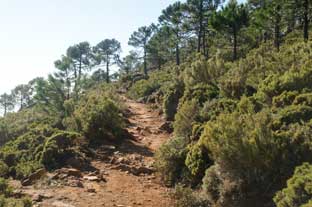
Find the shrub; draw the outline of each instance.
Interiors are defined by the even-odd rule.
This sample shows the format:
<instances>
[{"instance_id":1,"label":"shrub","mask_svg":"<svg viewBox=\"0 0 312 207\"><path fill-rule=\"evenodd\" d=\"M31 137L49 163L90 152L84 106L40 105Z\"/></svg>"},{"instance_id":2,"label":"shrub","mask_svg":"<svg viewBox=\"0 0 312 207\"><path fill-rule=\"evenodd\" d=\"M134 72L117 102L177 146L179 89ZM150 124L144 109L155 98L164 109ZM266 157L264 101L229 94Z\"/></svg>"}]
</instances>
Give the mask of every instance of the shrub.
<instances>
[{"instance_id":1,"label":"shrub","mask_svg":"<svg viewBox=\"0 0 312 207\"><path fill-rule=\"evenodd\" d=\"M209 59L208 61L202 56L197 57L195 61L185 70L183 75L186 88L191 88L197 85L207 84L208 85L216 85L217 83L218 78L222 76L228 69L228 68L225 64L223 59L221 59L218 53L217 55Z\"/></svg>"},{"instance_id":2,"label":"shrub","mask_svg":"<svg viewBox=\"0 0 312 207\"><path fill-rule=\"evenodd\" d=\"M196 192L195 192L191 189L187 187L185 187L181 185L177 185L175 188L174 196L176 203L175 201L175 206L178 207L205 207L210 206L210 203L202 197Z\"/></svg>"},{"instance_id":3,"label":"shrub","mask_svg":"<svg viewBox=\"0 0 312 207\"><path fill-rule=\"evenodd\" d=\"M174 120L174 117L177 112L178 107L180 98L183 96L184 90L184 86L181 82L177 82L170 86L168 90L164 96L163 101L163 109L167 120L172 121Z\"/></svg>"},{"instance_id":4,"label":"shrub","mask_svg":"<svg viewBox=\"0 0 312 207\"><path fill-rule=\"evenodd\" d=\"M25 197L20 198L18 199L13 197L12 193L13 191L13 189L9 186L7 181L2 178L0 178L0 207L31 207L32 205L32 201L29 199Z\"/></svg>"},{"instance_id":5,"label":"shrub","mask_svg":"<svg viewBox=\"0 0 312 207\"><path fill-rule=\"evenodd\" d=\"M164 92L163 88L164 89L168 88L171 83L173 78L171 73L166 70L161 70L163 71L156 71L150 74L148 80L140 80L134 83L129 90L128 93L129 96L135 99L146 97L157 91L161 90L163 94Z\"/></svg>"},{"instance_id":6,"label":"shrub","mask_svg":"<svg viewBox=\"0 0 312 207\"><path fill-rule=\"evenodd\" d=\"M183 174L187 168L185 166L185 160L187 152L187 146L189 141L185 138L181 137L177 137L171 139L166 143L160 147L155 156L156 161L155 165L157 170L160 174L162 178L162 179L166 184L171 186L181 180L185 174Z\"/></svg>"},{"instance_id":7,"label":"shrub","mask_svg":"<svg viewBox=\"0 0 312 207\"><path fill-rule=\"evenodd\" d=\"M283 93L277 96L273 97L273 106L278 107L284 107L292 104L296 97L299 93L298 91L284 91Z\"/></svg>"},{"instance_id":8,"label":"shrub","mask_svg":"<svg viewBox=\"0 0 312 207\"><path fill-rule=\"evenodd\" d=\"M9 187L8 183L5 179L1 178L0 179L0 195L5 195L3 196L7 197L12 193L12 189L13 188Z\"/></svg>"},{"instance_id":9,"label":"shrub","mask_svg":"<svg viewBox=\"0 0 312 207\"><path fill-rule=\"evenodd\" d=\"M278 113L278 118L275 122L275 128L279 128L282 125L287 125L291 123L296 123L305 122L309 121L312 117L312 107L304 105L291 105L281 109Z\"/></svg>"},{"instance_id":10,"label":"shrub","mask_svg":"<svg viewBox=\"0 0 312 207\"><path fill-rule=\"evenodd\" d=\"M215 98L219 95L219 90L216 86L204 84L202 83L203 84L198 84L192 87L186 89L182 98L181 103L183 103L186 101L188 101L194 99L201 105L205 102L211 100Z\"/></svg>"},{"instance_id":11,"label":"shrub","mask_svg":"<svg viewBox=\"0 0 312 207\"><path fill-rule=\"evenodd\" d=\"M67 160L76 156L84 158L82 154L81 156L81 149L83 146L83 139L84 139L80 134L71 132L61 132L54 135L47 139L43 148L42 153L40 160L41 163L48 169L55 169L59 167L62 167Z\"/></svg>"},{"instance_id":12,"label":"shrub","mask_svg":"<svg viewBox=\"0 0 312 207\"><path fill-rule=\"evenodd\" d=\"M188 147L190 148L188 153L186 159L185 163L192 175L196 180L198 182L200 182L202 179L205 173L205 171L212 163L211 159L209 158L207 150L202 146L198 143L197 144L191 145Z\"/></svg>"},{"instance_id":13,"label":"shrub","mask_svg":"<svg viewBox=\"0 0 312 207\"><path fill-rule=\"evenodd\" d=\"M247 204L246 198L242 191L242 184L240 180L231 178L226 176L226 173L221 173L219 165L214 165L207 169L205 175L203 179L203 183L202 187L203 189L203 193L208 201L214 206L231 207L242 207L244 206L249 207L252 203Z\"/></svg>"},{"instance_id":14,"label":"shrub","mask_svg":"<svg viewBox=\"0 0 312 207\"><path fill-rule=\"evenodd\" d=\"M307 207L311 206L312 202L312 165L308 164L309 163L304 163L304 164L296 168L296 169L293 176L287 181L287 187L284 189L278 192L274 198L274 201L277 207Z\"/></svg>"},{"instance_id":15,"label":"shrub","mask_svg":"<svg viewBox=\"0 0 312 207\"><path fill-rule=\"evenodd\" d=\"M174 128L174 132L175 136L188 137L190 137L192 132L192 126L194 122L198 119L199 111L199 107L196 99L188 101L187 101L182 104L180 108L179 106L178 112L175 117Z\"/></svg>"},{"instance_id":16,"label":"shrub","mask_svg":"<svg viewBox=\"0 0 312 207\"><path fill-rule=\"evenodd\" d=\"M53 126L56 126L59 120L58 117L55 116L37 107L31 107L33 108L22 109L24 110L17 112L19 113L10 113L5 116L6 117L0 118L0 146L11 140L15 139L20 136L27 132L31 127L32 129L32 125L45 124Z\"/></svg>"},{"instance_id":17,"label":"shrub","mask_svg":"<svg viewBox=\"0 0 312 207\"><path fill-rule=\"evenodd\" d=\"M33 128L28 132L14 140L7 143L0 149L0 158L9 168L8 174L16 178L21 179L25 178L38 169L44 167L48 169L52 169L57 167L61 167L67 164L65 161L72 157L83 157L80 153L84 146L83 142L80 140L84 140L81 135L75 133L63 131L46 126L42 126L38 126Z\"/></svg>"},{"instance_id":18,"label":"shrub","mask_svg":"<svg viewBox=\"0 0 312 207\"><path fill-rule=\"evenodd\" d=\"M8 168L7 164L0 160L0 177L4 177L4 176L8 175L9 170L9 166Z\"/></svg>"},{"instance_id":19,"label":"shrub","mask_svg":"<svg viewBox=\"0 0 312 207\"><path fill-rule=\"evenodd\" d=\"M156 84L152 85L148 80L142 80L138 81L131 87L129 91L129 95L133 98L137 99L143 97L150 95L154 92L158 90L160 87L160 85Z\"/></svg>"},{"instance_id":20,"label":"shrub","mask_svg":"<svg viewBox=\"0 0 312 207\"><path fill-rule=\"evenodd\" d=\"M96 94L97 93L93 93L86 96L85 99L80 102L78 108L74 111L73 118L76 124L76 128L71 129L80 132L84 134L87 138L93 142L108 140L113 140L117 138L122 138L123 134L123 121L120 109L116 106L115 102L105 96L101 96Z\"/></svg>"},{"instance_id":21,"label":"shrub","mask_svg":"<svg viewBox=\"0 0 312 207\"><path fill-rule=\"evenodd\" d=\"M201 122L206 122L211 120L215 120L221 113L230 113L235 111L237 104L237 102L231 99L222 98L220 99L214 99L210 101L205 102L200 110L200 118Z\"/></svg>"}]
</instances>

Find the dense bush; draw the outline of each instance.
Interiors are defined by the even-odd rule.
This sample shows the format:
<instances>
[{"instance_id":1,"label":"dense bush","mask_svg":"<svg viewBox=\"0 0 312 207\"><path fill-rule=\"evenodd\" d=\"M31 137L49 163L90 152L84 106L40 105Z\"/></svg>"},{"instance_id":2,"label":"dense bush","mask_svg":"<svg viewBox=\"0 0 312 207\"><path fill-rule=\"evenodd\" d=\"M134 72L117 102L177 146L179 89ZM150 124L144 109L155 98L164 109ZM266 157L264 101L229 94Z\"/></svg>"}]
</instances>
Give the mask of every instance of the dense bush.
<instances>
[{"instance_id":1,"label":"dense bush","mask_svg":"<svg viewBox=\"0 0 312 207\"><path fill-rule=\"evenodd\" d=\"M212 205L213 206L232 207L236 207L263 206L263 203L259 204L248 201L245 194L242 191L242 181L239 179L234 179L229 176L225 173L221 171L221 169L218 165L214 165L209 168L206 171L203 181L202 189L205 196L207 200L209 200Z\"/></svg>"},{"instance_id":2,"label":"dense bush","mask_svg":"<svg viewBox=\"0 0 312 207\"><path fill-rule=\"evenodd\" d=\"M199 116L199 106L197 100L193 99L194 100L187 101L182 104L179 108L178 112L175 116L174 128L174 132L175 136L180 137L190 137L192 133L192 124L194 124L198 118Z\"/></svg>"},{"instance_id":3,"label":"dense bush","mask_svg":"<svg viewBox=\"0 0 312 207\"><path fill-rule=\"evenodd\" d=\"M193 145L189 145L189 149L190 148L185 161L186 166L187 166L195 180L195 182L200 182L203 177L205 173L205 170L212 164L212 160L209 158L208 153L204 147L197 143L198 144Z\"/></svg>"},{"instance_id":4,"label":"dense bush","mask_svg":"<svg viewBox=\"0 0 312 207\"><path fill-rule=\"evenodd\" d=\"M86 136L89 140L94 141L114 140L115 139L122 138L123 132L123 119L121 116L121 111L116 102L107 97L105 94L97 93L94 91L86 95L83 100L80 101L78 106L74 110L72 117L66 120L67 125L69 129L79 132Z\"/></svg>"},{"instance_id":5,"label":"dense bush","mask_svg":"<svg viewBox=\"0 0 312 207\"><path fill-rule=\"evenodd\" d=\"M219 94L218 88L216 86L204 84L198 84L194 86L186 89L180 103L184 103L185 101L189 101L193 99L197 100L200 105L201 105L207 101L217 98L217 97Z\"/></svg>"},{"instance_id":6,"label":"dense bush","mask_svg":"<svg viewBox=\"0 0 312 207\"><path fill-rule=\"evenodd\" d=\"M25 197L20 199L13 198L13 189L9 186L7 181L2 178L0 178L0 207L31 207L32 205L32 204L31 200Z\"/></svg>"},{"instance_id":7,"label":"dense bush","mask_svg":"<svg viewBox=\"0 0 312 207\"><path fill-rule=\"evenodd\" d=\"M164 96L163 101L163 109L166 119L170 121L173 121L178 108L180 98L183 96L184 90L184 85L179 80L172 85L170 86Z\"/></svg>"},{"instance_id":8,"label":"dense bush","mask_svg":"<svg viewBox=\"0 0 312 207\"><path fill-rule=\"evenodd\" d=\"M31 125L42 124L48 124L52 126L57 126L57 125L59 121L58 117L55 116L37 107L33 107L31 108L22 110L17 113L10 113L5 116L6 117L0 118L0 146L4 144L6 142L16 138L27 132L29 128Z\"/></svg>"},{"instance_id":9,"label":"dense bush","mask_svg":"<svg viewBox=\"0 0 312 207\"><path fill-rule=\"evenodd\" d=\"M72 157L79 156L81 157L79 147L83 148L83 144L80 141L81 135L74 133L63 131L46 126L42 126L38 126L33 128L28 132L14 140L9 142L2 147L0 151L0 159L4 164L4 169L6 169L5 165L9 166L9 170L6 175L10 175L19 179L25 178L38 169L44 167L48 169L51 169L62 166L67 164L66 160Z\"/></svg>"},{"instance_id":10,"label":"dense bush","mask_svg":"<svg viewBox=\"0 0 312 207\"><path fill-rule=\"evenodd\" d=\"M181 137L176 137L178 138L172 138L162 146L160 148L157 152L155 156L156 161L155 165L157 170L161 175L162 179L166 184L171 186L175 184L177 182L182 180L183 179L187 179L188 173L188 171L185 165L185 159L187 154L187 150L186 147L189 143L189 140L185 138Z\"/></svg>"},{"instance_id":11,"label":"dense bush","mask_svg":"<svg viewBox=\"0 0 312 207\"><path fill-rule=\"evenodd\" d=\"M173 194L173 196L175 199L175 206L178 207L205 207L210 206L210 202L196 192L194 192L191 188L185 187L181 185L177 185Z\"/></svg>"},{"instance_id":12,"label":"dense bush","mask_svg":"<svg viewBox=\"0 0 312 207\"><path fill-rule=\"evenodd\" d=\"M312 188L311 190L312 182L312 166L308 163L304 163L304 164L296 168L296 169L293 176L287 181L287 187L281 191L279 191L276 195L274 199L274 201L277 207L308 207L312 205Z\"/></svg>"},{"instance_id":13,"label":"dense bush","mask_svg":"<svg viewBox=\"0 0 312 207\"><path fill-rule=\"evenodd\" d=\"M81 159L83 164L84 157L82 153L85 142L84 137L78 133L68 132L59 132L48 138L45 143L43 148L41 157L40 162L48 169L55 169L61 167L70 159L74 158L77 160ZM78 166L72 166L75 167L80 167ZM84 166L79 166L82 167Z\"/></svg>"},{"instance_id":14,"label":"dense bush","mask_svg":"<svg viewBox=\"0 0 312 207\"><path fill-rule=\"evenodd\" d=\"M161 70L163 71L156 71L150 74L149 78L146 80L140 80L134 83L130 88L128 92L129 96L135 99L146 97L152 94L157 91L161 91L163 95L166 90L171 84L173 79L172 73L166 70Z\"/></svg>"}]
</instances>

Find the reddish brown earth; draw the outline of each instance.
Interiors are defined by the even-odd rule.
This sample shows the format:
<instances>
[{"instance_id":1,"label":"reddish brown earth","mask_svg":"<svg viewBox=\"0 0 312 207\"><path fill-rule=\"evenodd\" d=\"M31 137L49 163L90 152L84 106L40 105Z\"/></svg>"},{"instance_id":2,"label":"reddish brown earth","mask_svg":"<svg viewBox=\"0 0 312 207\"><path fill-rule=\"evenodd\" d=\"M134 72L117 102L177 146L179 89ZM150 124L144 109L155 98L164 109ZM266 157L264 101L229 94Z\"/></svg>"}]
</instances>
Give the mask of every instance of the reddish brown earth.
<instances>
[{"instance_id":1,"label":"reddish brown earth","mask_svg":"<svg viewBox=\"0 0 312 207\"><path fill-rule=\"evenodd\" d=\"M33 199L39 201L34 205L42 207L135 207L139 206L146 207L169 207L173 205L169 195L169 189L161 185L154 173L152 165L154 161L153 154L170 136L167 132L161 131L160 127L164 122L157 112L152 110L147 105L124 99L129 111L129 119L130 125L127 130L133 135L133 139L128 139L118 146L107 146L102 148L104 155L108 147L112 152L108 159L100 158L96 159L91 162L93 167L104 177L106 181L93 181L81 178L72 178L70 183L79 184L79 187L73 187L60 183L55 184L51 181L42 181L38 184L27 187L21 187L17 182L11 182L24 194L30 195ZM96 153L101 154L101 149L98 149ZM88 172L83 172L84 177ZM48 175L49 178L54 175Z\"/></svg>"}]
</instances>

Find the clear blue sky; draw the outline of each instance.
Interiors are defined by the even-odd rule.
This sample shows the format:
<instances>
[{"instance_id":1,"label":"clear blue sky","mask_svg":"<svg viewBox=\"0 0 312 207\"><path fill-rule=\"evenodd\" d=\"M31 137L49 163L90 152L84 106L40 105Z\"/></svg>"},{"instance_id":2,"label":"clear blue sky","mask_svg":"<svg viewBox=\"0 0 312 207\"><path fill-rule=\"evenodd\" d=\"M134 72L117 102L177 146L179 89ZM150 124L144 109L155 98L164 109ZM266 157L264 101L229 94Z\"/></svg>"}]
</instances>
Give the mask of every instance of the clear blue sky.
<instances>
[{"instance_id":1,"label":"clear blue sky","mask_svg":"<svg viewBox=\"0 0 312 207\"><path fill-rule=\"evenodd\" d=\"M156 21L162 9L176 0L74 0L0 0L0 89L0 93L6 92L10 90L19 83L26 83L33 78L40 76L45 76L54 70L53 62L66 52L67 47L76 43L83 41L88 41L93 45L106 38L115 38L120 41L124 52L129 50L127 43L130 34L138 28Z\"/></svg>"}]
</instances>

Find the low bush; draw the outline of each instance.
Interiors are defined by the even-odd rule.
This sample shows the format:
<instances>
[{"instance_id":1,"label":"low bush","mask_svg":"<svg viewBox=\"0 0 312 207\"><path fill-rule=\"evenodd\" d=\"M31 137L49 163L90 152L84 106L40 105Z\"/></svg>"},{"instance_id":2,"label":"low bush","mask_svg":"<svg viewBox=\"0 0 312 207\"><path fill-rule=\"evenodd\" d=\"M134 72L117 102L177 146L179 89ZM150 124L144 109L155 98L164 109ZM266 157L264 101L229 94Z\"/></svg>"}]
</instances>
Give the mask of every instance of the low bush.
<instances>
[{"instance_id":1,"label":"low bush","mask_svg":"<svg viewBox=\"0 0 312 207\"><path fill-rule=\"evenodd\" d=\"M189 149L185 162L186 165L190 171L194 179L195 183L200 183L203 177L204 177L205 171L209 166L213 164L212 160L209 158L208 154L207 149L202 146L198 143L197 144L191 145L189 145Z\"/></svg>"},{"instance_id":2,"label":"low bush","mask_svg":"<svg viewBox=\"0 0 312 207\"><path fill-rule=\"evenodd\" d=\"M8 182L2 178L0 178L0 207L31 207L32 205L32 201L29 199L25 197L23 197L19 199L14 198L12 194L13 190L8 184Z\"/></svg>"},{"instance_id":3,"label":"low bush","mask_svg":"<svg viewBox=\"0 0 312 207\"><path fill-rule=\"evenodd\" d=\"M207 169L205 175L203 179L203 183L202 187L204 196L212 205L211 206L234 207L249 207L252 203L247 204L246 198L242 190L242 182L238 179L227 177L226 173L221 173L219 165L214 165ZM254 206L258 206L255 203Z\"/></svg>"},{"instance_id":4,"label":"low bush","mask_svg":"<svg viewBox=\"0 0 312 207\"><path fill-rule=\"evenodd\" d=\"M205 199L198 194L198 192L194 192L191 188L185 187L181 185L177 185L175 188L175 192L173 193L173 197L174 197L176 201L175 204L176 207L205 207L210 206L210 203Z\"/></svg>"},{"instance_id":5,"label":"low bush","mask_svg":"<svg viewBox=\"0 0 312 207\"><path fill-rule=\"evenodd\" d=\"M170 72L166 70L161 70L163 71L156 71L150 74L149 78L147 80L143 79L136 82L131 86L128 92L129 96L135 99L146 97L154 93L154 92L161 91L163 95L164 94L166 90L172 83L173 78L171 72Z\"/></svg>"},{"instance_id":6,"label":"low bush","mask_svg":"<svg viewBox=\"0 0 312 207\"><path fill-rule=\"evenodd\" d=\"M187 148L186 148L189 142L189 140L185 138L181 137L177 137L175 138L171 138L170 140L160 147L155 156L156 161L155 165L157 170L161 175L162 179L167 185L171 186L180 181L183 179L187 179L188 170L185 165L185 160L187 153Z\"/></svg>"},{"instance_id":7,"label":"low bush","mask_svg":"<svg viewBox=\"0 0 312 207\"><path fill-rule=\"evenodd\" d=\"M312 205L312 166L308 163L304 163L304 164L296 168L296 169L293 176L287 181L287 187L277 193L275 197L274 196L274 201L277 207L308 207Z\"/></svg>"},{"instance_id":8,"label":"low bush","mask_svg":"<svg viewBox=\"0 0 312 207\"><path fill-rule=\"evenodd\" d=\"M6 175L10 175L18 179L22 179L28 176L32 173L40 168L54 169L66 165L66 160L72 157L82 157L79 148L83 148L83 143L80 141L81 135L74 133L63 131L46 126L40 126L40 125L33 128L28 132L14 140L7 143L0 149L0 160L10 168Z\"/></svg>"},{"instance_id":9,"label":"low bush","mask_svg":"<svg viewBox=\"0 0 312 207\"><path fill-rule=\"evenodd\" d=\"M186 89L182 98L181 103L184 103L185 101L189 101L193 99L197 100L197 102L201 105L207 101L217 98L219 94L219 90L216 86L204 84L202 83L203 84L198 84L190 88L186 88Z\"/></svg>"},{"instance_id":10,"label":"low bush","mask_svg":"<svg viewBox=\"0 0 312 207\"><path fill-rule=\"evenodd\" d=\"M192 127L199 117L199 106L197 100L193 99L194 100L187 101L182 104L179 108L177 113L175 116L174 128L174 132L175 136L180 137L190 137L192 133Z\"/></svg>"},{"instance_id":11,"label":"low bush","mask_svg":"<svg viewBox=\"0 0 312 207\"><path fill-rule=\"evenodd\" d=\"M0 161L0 177L5 177L7 174L8 176L9 168L6 163L5 163L2 161Z\"/></svg>"},{"instance_id":12,"label":"low bush","mask_svg":"<svg viewBox=\"0 0 312 207\"><path fill-rule=\"evenodd\" d=\"M175 82L172 86L171 85L165 94L163 100L163 109L165 116L168 121L173 121L178 108L180 98L183 96L184 91L184 87L183 83L179 82Z\"/></svg>"},{"instance_id":13,"label":"low bush","mask_svg":"<svg viewBox=\"0 0 312 207\"><path fill-rule=\"evenodd\" d=\"M124 121L121 115L122 112L115 102L107 97L100 94L94 93L89 93L84 99L79 102L79 104L73 113L73 116L66 122L70 124L68 129L82 133L86 137L93 142L99 142L107 140L113 140L118 139L123 137L123 125Z\"/></svg>"}]
</instances>

